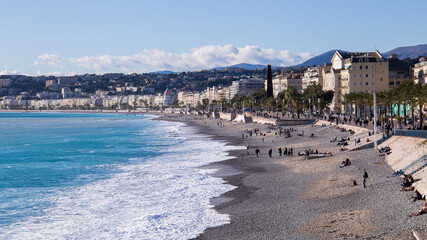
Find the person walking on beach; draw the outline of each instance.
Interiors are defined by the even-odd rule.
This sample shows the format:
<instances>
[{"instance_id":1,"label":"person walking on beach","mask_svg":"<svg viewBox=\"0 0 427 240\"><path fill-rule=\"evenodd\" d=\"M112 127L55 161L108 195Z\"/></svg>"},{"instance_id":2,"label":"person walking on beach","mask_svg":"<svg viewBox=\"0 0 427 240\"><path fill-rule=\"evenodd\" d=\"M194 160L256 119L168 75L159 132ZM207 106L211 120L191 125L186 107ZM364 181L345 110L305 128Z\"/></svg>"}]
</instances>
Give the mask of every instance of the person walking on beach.
<instances>
[{"instance_id":1,"label":"person walking on beach","mask_svg":"<svg viewBox=\"0 0 427 240\"><path fill-rule=\"evenodd\" d=\"M272 158L272 149L270 149L268 153L270 158Z\"/></svg>"},{"instance_id":2,"label":"person walking on beach","mask_svg":"<svg viewBox=\"0 0 427 240\"><path fill-rule=\"evenodd\" d=\"M282 149L283 148L279 147L278 152L279 152L279 156L282 156Z\"/></svg>"},{"instance_id":3,"label":"person walking on beach","mask_svg":"<svg viewBox=\"0 0 427 240\"><path fill-rule=\"evenodd\" d=\"M259 158L260 149L258 147L255 151L257 158Z\"/></svg>"},{"instance_id":4,"label":"person walking on beach","mask_svg":"<svg viewBox=\"0 0 427 240\"><path fill-rule=\"evenodd\" d=\"M247 145L247 155L251 155L250 154L249 148L250 149L249 145Z\"/></svg>"},{"instance_id":5,"label":"person walking on beach","mask_svg":"<svg viewBox=\"0 0 427 240\"><path fill-rule=\"evenodd\" d=\"M366 188L366 181L368 177L368 175L365 169L364 168L362 176L363 178L363 187Z\"/></svg>"},{"instance_id":6,"label":"person walking on beach","mask_svg":"<svg viewBox=\"0 0 427 240\"><path fill-rule=\"evenodd\" d=\"M287 156L288 155L288 151L287 147L285 147L284 152L284 156Z\"/></svg>"}]
</instances>

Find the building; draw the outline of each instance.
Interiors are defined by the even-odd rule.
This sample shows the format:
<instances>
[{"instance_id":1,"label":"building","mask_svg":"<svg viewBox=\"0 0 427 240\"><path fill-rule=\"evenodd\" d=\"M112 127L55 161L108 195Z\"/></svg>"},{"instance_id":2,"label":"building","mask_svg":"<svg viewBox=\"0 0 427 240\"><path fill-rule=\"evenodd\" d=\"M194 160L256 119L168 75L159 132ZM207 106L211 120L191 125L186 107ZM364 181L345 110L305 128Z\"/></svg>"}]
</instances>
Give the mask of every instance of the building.
<instances>
[{"instance_id":1,"label":"building","mask_svg":"<svg viewBox=\"0 0 427 240\"><path fill-rule=\"evenodd\" d=\"M302 88L303 90L307 88L308 86L312 84L316 84L322 86L323 88L323 75L321 74L322 68L324 66L318 66L316 67L310 67L305 71L303 76L302 79Z\"/></svg>"},{"instance_id":2,"label":"building","mask_svg":"<svg viewBox=\"0 0 427 240\"><path fill-rule=\"evenodd\" d=\"M304 76L300 73L288 73L283 75L283 74L278 76L273 79L273 96L276 98L280 92L286 90L291 86L299 91L303 90L302 89L302 76Z\"/></svg>"},{"instance_id":3,"label":"building","mask_svg":"<svg viewBox=\"0 0 427 240\"><path fill-rule=\"evenodd\" d=\"M65 87L61 89L62 98L65 99L74 97L72 95L72 91L69 89L71 88Z\"/></svg>"},{"instance_id":4,"label":"building","mask_svg":"<svg viewBox=\"0 0 427 240\"><path fill-rule=\"evenodd\" d=\"M229 87L230 91L231 98L235 96L236 95L246 96L247 95L252 94L260 90L265 89L265 80L261 78L250 78L248 79L241 79L237 81L233 81L231 86Z\"/></svg>"},{"instance_id":5,"label":"building","mask_svg":"<svg viewBox=\"0 0 427 240\"><path fill-rule=\"evenodd\" d=\"M11 83L12 82L11 79L0 79L0 87L8 87Z\"/></svg>"},{"instance_id":6,"label":"building","mask_svg":"<svg viewBox=\"0 0 427 240\"><path fill-rule=\"evenodd\" d=\"M340 113L351 110L351 106L345 106L344 101L344 95L353 92L363 92L367 91L372 93L389 89L389 66L388 62L378 51L372 52L344 52L336 51L331 61L331 65L325 65L322 72L324 81L324 90L334 90L334 98L330 106L331 110L336 113Z\"/></svg>"},{"instance_id":7,"label":"building","mask_svg":"<svg viewBox=\"0 0 427 240\"><path fill-rule=\"evenodd\" d=\"M388 61L389 63L389 88L392 89L398 86L403 82L410 79L410 75L411 73L410 68L410 64L405 62L398 59L398 55L394 54L393 54Z\"/></svg>"},{"instance_id":8,"label":"building","mask_svg":"<svg viewBox=\"0 0 427 240\"><path fill-rule=\"evenodd\" d=\"M78 77L62 77L58 78L58 83L59 85L68 86L76 84L78 81Z\"/></svg>"},{"instance_id":9,"label":"building","mask_svg":"<svg viewBox=\"0 0 427 240\"><path fill-rule=\"evenodd\" d=\"M414 68L413 69L413 75L416 83L419 83L426 84L427 68L427 62L425 58L420 58L419 63L415 64Z\"/></svg>"},{"instance_id":10,"label":"building","mask_svg":"<svg viewBox=\"0 0 427 240\"><path fill-rule=\"evenodd\" d=\"M172 106L175 100L177 100L177 98L175 94L172 90L166 89L163 95L163 101L162 105L165 106Z\"/></svg>"}]
</instances>

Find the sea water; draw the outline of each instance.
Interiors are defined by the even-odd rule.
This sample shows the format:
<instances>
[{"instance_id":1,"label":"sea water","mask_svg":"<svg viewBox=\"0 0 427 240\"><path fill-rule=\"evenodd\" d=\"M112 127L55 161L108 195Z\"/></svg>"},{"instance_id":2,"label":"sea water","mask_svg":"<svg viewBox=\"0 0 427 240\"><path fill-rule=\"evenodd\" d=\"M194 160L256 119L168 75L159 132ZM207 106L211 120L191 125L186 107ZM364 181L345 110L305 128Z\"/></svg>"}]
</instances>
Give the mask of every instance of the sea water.
<instances>
[{"instance_id":1,"label":"sea water","mask_svg":"<svg viewBox=\"0 0 427 240\"><path fill-rule=\"evenodd\" d=\"M214 170L199 167L212 162L230 158L225 151L236 148L195 133L196 130L176 122L153 121L147 116L108 114L34 113L0 113L0 239L186 239L195 237L207 228L229 223L229 216L219 213L212 209L210 199L235 188L210 175Z\"/></svg>"}]
</instances>

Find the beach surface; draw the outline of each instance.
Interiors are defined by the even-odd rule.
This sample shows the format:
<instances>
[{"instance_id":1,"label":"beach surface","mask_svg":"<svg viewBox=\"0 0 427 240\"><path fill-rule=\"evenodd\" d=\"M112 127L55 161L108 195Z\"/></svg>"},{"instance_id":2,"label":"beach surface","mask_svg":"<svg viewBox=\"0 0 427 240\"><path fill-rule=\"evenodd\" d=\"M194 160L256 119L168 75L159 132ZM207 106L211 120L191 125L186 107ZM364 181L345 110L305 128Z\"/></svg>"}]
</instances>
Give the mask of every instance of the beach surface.
<instances>
[{"instance_id":1,"label":"beach surface","mask_svg":"<svg viewBox=\"0 0 427 240\"><path fill-rule=\"evenodd\" d=\"M423 201L413 202L409 200L412 192L400 192L400 186L402 179L398 177L389 177L393 171L384 161L384 156L379 156L378 151L371 149L352 151L341 151L336 142L330 142L335 136L339 139L350 137L350 148L354 141L348 132L342 132L334 126L316 126L306 125L282 127L283 129L294 128L290 138L278 135L279 128L253 123L239 123L190 115L162 114L159 120L183 122L198 129L199 133L210 135L214 139L226 141L230 145L249 146L249 154L244 150L235 150L228 153L236 158L206 166L219 169L215 176L223 178L227 183L238 187L237 188L211 200L218 212L230 215L232 223L205 230L197 239L414 239L412 229L423 233L427 223L427 214L411 218L408 216L421 208ZM320 158L308 159L297 154L307 149L316 149L320 152L330 152L333 156ZM278 147L293 148L293 156L279 156ZM362 184L362 174L364 168L369 174L366 189ZM339 167L346 158L350 158L352 165L343 168ZM250 135L247 131L258 129L263 135ZM254 154L257 148L261 149L259 157ZM357 132L359 138L369 132ZM272 157L267 153L272 148ZM304 136L298 136L302 131L304 131Z\"/></svg>"}]
</instances>

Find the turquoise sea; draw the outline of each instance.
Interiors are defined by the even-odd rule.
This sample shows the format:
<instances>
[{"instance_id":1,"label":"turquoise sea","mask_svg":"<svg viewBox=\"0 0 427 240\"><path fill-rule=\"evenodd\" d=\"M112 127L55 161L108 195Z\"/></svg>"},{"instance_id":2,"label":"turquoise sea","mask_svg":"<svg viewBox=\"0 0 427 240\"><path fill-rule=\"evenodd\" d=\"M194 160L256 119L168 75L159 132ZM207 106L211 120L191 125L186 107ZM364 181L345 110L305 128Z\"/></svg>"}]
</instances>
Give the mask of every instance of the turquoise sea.
<instances>
[{"instance_id":1,"label":"turquoise sea","mask_svg":"<svg viewBox=\"0 0 427 240\"><path fill-rule=\"evenodd\" d=\"M206 228L221 225L229 222L229 217L218 213L212 209L209 199L234 188L223 183L222 179L209 176L214 170L197 168L211 162L229 159L224 151L235 148L196 133L195 129L188 127L181 123L154 121L149 117L140 115L57 113L0 113L0 239L185 239L197 236Z\"/></svg>"}]
</instances>

